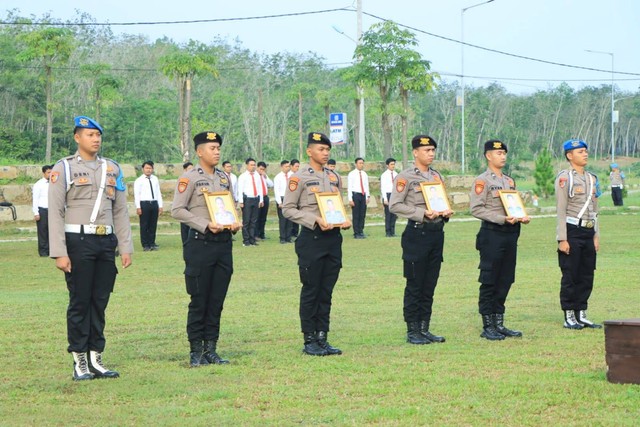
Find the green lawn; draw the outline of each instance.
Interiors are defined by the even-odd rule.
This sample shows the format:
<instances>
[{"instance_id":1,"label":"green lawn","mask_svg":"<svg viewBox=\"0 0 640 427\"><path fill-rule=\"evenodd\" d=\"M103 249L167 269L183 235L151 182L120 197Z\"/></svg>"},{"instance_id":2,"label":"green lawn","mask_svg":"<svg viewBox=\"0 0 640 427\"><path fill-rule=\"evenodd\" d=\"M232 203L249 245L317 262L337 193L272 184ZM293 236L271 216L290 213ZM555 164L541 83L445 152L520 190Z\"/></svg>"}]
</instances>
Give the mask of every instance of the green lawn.
<instances>
[{"instance_id":1,"label":"green lawn","mask_svg":"<svg viewBox=\"0 0 640 427\"><path fill-rule=\"evenodd\" d=\"M141 252L137 234L133 266L120 274L107 313L105 364L121 372L121 379L76 383L71 380L72 362L66 351L66 289L62 275L51 260L38 258L35 241L0 242L0 425L343 425L638 425L640 421L640 385L620 385L607 383L603 330L570 331L563 329L558 297L560 276L555 251L555 219L541 217L522 229L517 278L507 303L507 325L524 331L524 338L493 342L480 339L481 321L477 311L477 254L474 248L477 221L452 221L446 228L445 260L435 298L432 332L447 336L446 344L419 346L406 345L402 309L403 286L400 239L385 239L383 226L369 226L367 240L355 240L345 232L344 267L334 294L330 342L345 351L343 356L315 358L302 355L298 316L299 284L293 245L279 245L276 230L267 231L270 239L256 248L242 248L239 238L234 245L235 270L224 311L219 353L233 361L231 365L189 369L185 327L187 302L177 224L160 229L160 252ZM625 209L623 214L601 216L601 249L589 314L594 321L640 317L639 219L635 211ZM0 240L29 237L3 226Z\"/></svg>"}]
</instances>

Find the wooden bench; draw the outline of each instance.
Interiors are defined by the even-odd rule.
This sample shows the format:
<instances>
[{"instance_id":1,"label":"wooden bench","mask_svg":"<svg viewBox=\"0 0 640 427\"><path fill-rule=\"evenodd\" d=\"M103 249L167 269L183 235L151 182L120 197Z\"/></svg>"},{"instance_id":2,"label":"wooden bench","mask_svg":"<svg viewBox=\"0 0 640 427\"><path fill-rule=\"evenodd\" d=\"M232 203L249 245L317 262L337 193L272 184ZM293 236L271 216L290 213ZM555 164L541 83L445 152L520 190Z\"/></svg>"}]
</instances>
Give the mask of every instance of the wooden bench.
<instances>
[{"instance_id":1,"label":"wooden bench","mask_svg":"<svg viewBox=\"0 0 640 427\"><path fill-rule=\"evenodd\" d=\"M640 384L640 317L635 319L611 320L604 322L605 332L605 340L606 362L608 366L607 375L608 381L614 383L625 383Z\"/></svg>"}]
</instances>

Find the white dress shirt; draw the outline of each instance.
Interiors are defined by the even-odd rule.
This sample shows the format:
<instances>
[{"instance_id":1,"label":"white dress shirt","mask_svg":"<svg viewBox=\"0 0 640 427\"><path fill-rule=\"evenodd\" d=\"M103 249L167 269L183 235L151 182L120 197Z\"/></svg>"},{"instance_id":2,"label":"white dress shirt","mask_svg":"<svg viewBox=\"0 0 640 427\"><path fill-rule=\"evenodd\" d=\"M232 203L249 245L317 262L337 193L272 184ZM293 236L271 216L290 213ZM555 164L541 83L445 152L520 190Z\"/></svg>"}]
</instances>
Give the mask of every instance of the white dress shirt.
<instances>
[{"instance_id":1,"label":"white dress shirt","mask_svg":"<svg viewBox=\"0 0 640 427\"><path fill-rule=\"evenodd\" d=\"M39 215L38 207L48 208L48 197L49 181L44 178L42 178L34 184L32 191L32 208L34 216Z\"/></svg>"},{"instance_id":2,"label":"white dress shirt","mask_svg":"<svg viewBox=\"0 0 640 427\"><path fill-rule=\"evenodd\" d=\"M239 202L242 203L243 197L245 194L248 197L259 197L259 202L263 204L262 186L259 173L257 172L250 173L249 171L244 171L238 178L238 192ZM255 193L254 190L254 183L255 185Z\"/></svg>"},{"instance_id":3,"label":"white dress shirt","mask_svg":"<svg viewBox=\"0 0 640 427\"><path fill-rule=\"evenodd\" d=\"M269 195L268 194L268 189L274 187L274 184L272 180L271 180L265 172L265 175L260 175L261 178L264 183L264 190L266 190L266 194L262 194L265 196ZM259 191L262 191L262 183L260 189Z\"/></svg>"},{"instance_id":4,"label":"white dress shirt","mask_svg":"<svg viewBox=\"0 0 640 427\"><path fill-rule=\"evenodd\" d=\"M365 198L370 198L369 186L369 182L367 173L363 171L359 171L358 169L355 169L349 173L347 178L348 182L348 200L350 203L353 199L353 192L362 193L362 186L364 187ZM362 185L361 187L360 176L362 176Z\"/></svg>"},{"instance_id":5,"label":"white dress shirt","mask_svg":"<svg viewBox=\"0 0 640 427\"><path fill-rule=\"evenodd\" d=\"M235 174L231 173L227 174L228 173L224 172L227 176L231 183L232 191L232 196L235 202L239 202L238 189L238 178Z\"/></svg>"},{"instance_id":6,"label":"white dress shirt","mask_svg":"<svg viewBox=\"0 0 640 427\"><path fill-rule=\"evenodd\" d=\"M394 171L388 169L380 175L380 182L381 194L383 202L387 202L388 204L387 195L388 193L392 193L393 187L393 182L395 178L399 175Z\"/></svg>"},{"instance_id":7,"label":"white dress shirt","mask_svg":"<svg viewBox=\"0 0 640 427\"><path fill-rule=\"evenodd\" d=\"M157 200L159 208L163 208L163 201L158 178L153 174L148 177L143 174L134 181L134 201L136 209L140 208L140 201L150 201ZM151 189L153 186L153 196Z\"/></svg>"},{"instance_id":8,"label":"white dress shirt","mask_svg":"<svg viewBox=\"0 0 640 427\"><path fill-rule=\"evenodd\" d=\"M281 172L275 176L273 181L274 183L274 193L276 202L278 205L282 205L284 196L286 191L288 180L288 174Z\"/></svg>"}]
</instances>

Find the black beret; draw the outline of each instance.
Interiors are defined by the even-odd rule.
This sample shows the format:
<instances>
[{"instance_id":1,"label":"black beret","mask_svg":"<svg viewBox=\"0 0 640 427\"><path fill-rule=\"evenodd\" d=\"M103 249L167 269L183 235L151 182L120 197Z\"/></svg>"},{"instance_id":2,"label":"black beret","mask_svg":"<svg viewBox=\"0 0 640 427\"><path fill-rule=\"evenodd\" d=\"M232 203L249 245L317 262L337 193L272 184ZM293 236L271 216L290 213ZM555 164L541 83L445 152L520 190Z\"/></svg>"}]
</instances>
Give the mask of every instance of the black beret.
<instances>
[{"instance_id":1,"label":"black beret","mask_svg":"<svg viewBox=\"0 0 640 427\"><path fill-rule=\"evenodd\" d=\"M413 137L412 142L412 148L417 148L425 146L430 146L436 148L437 148L437 141L431 137L427 135L417 135Z\"/></svg>"},{"instance_id":2,"label":"black beret","mask_svg":"<svg viewBox=\"0 0 640 427\"><path fill-rule=\"evenodd\" d=\"M200 144L205 143L218 142L221 146L223 140L221 135L215 132L210 131L206 131L198 134L193 138L194 143L196 147Z\"/></svg>"},{"instance_id":3,"label":"black beret","mask_svg":"<svg viewBox=\"0 0 640 427\"><path fill-rule=\"evenodd\" d=\"M328 146L331 147L331 142L327 136L321 133L317 132L313 132L308 134L308 145L313 144L323 144Z\"/></svg>"},{"instance_id":4,"label":"black beret","mask_svg":"<svg viewBox=\"0 0 640 427\"><path fill-rule=\"evenodd\" d=\"M497 150L503 150L506 152L508 152L506 144L499 140L493 139L485 142L484 147L484 154L488 151Z\"/></svg>"}]
</instances>

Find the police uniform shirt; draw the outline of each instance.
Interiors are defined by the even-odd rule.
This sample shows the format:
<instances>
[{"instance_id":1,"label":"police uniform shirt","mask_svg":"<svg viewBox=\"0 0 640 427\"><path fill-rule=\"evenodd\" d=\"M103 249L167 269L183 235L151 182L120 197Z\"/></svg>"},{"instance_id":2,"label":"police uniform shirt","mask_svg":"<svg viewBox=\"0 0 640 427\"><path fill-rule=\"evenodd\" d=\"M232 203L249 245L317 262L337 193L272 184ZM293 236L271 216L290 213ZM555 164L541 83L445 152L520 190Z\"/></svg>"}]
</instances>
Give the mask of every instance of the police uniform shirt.
<instances>
[{"instance_id":1,"label":"police uniform shirt","mask_svg":"<svg viewBox=\"0 0 640 427\"><path fill-rule=\"evenodd\" d=\"M610 180L611 186L615 186L618 187L623 185L624 177L622 173L618 171L612 171L610 174Z\"/></svg>"},{"instance_id":2,"label":"police uniform shirt","mask_svg":"<svg viewBox=\"0 0 640 427\"><path fill-rule=\"evenodd\" d=\"M387 198L387 194L392 192L393 187L395 178L398 176L398 173L389 169L381 174L380 179L381 197L383 202L388 202Z\"/></svg>"},{"instance_id":3,"label":"police uniform shirt","mask_svg":"<svg viewBox=\"0 0 640 427\"><path fill-rule=\"evenodd\" d=\"M212 175L207 174L199 165L184 173L179 179L175 192L171 210L172 217L194 229L202 233L206 232L211 219L205 198L205 192L218 192L227 191L233 194L233 188L226 174L222 171L215 169Z\"/></svg>"},{"instance_id":4,"label":"police uniform shirt","mask_svg":"<svg viewBox=\"0 0 640 427\"><path fill-rule=\"evenodd\" d=\"M470 204L471 214L476 218L501 225L505 224L507 216L500 198L499 190L516 190L514 179L504 174L501 177L494 173L491 169L487 169L486 171L477 177L474 181L470 196Z\"/></svg>"},{"instance_id":5,"label":"police uniform shirt","mask_svg":"<svg viewBox=\"0 0 640 427\"><path fill-rule=\"evenodd\" d=\"M327 168L323 168L321 172L317 172L311 167L303 168L301 167L297 173L290 177L288 186L285 194L283 208L283 214L287 219L313 230L316 225L316 218L321 216L320 210L316 198L316 193L323 192L328 192L339 193L341 184L339 175Z\"/></svg>"},{"instance_id":6,"label":"police uniform shirt","mask_svg":"<svg viewBox=\"0 0 640 427\"><path fill-rule=\"evenodd\" d=\"M389 208L391 212L397 215L419 223L425 222L434 223L442 222L443 218L439 216L432 221L424 216L427 208L420 184L422 182L440 182L444 185L442 175L435 170L430 168L426 171L422 172L417 168L408 168L400 173L397 177L392 192L389 204Z\"/></svg>"},{"instance_id":7,"label":"police uniform shirt","mask_svg":"<svg viewBox=\"0 0 640 427\"><path fill-rule=\"evenodd\" d=\"M595 197L596 187L596 176L586 171L581 175L574 169L561 171L556 178L555 185L557 208L557 240L562 241L567 240L567 217L577 218L589 197L590 200L584 213L581 219L584 221L590 220L595 222L595 236L599 236L598 223L595 221L598 213L597 198ZM589 189L591 189L591 193L589 195Z\"/></svg>"},{"instance_id":8,"label":"police uniform shirt","mask_svg":"<svg viewBox=\"0 0 640 427\"><path fill-rule=\"evenodd\" d=\"M48 195L49 181L44 178L42 178L34 184L32 191L32 209L34 216L40 215L39 212L39 208L48 208Z\"/></svg>"},{"instance_id":9,"label":"police uniform shirt","mask_svg":"<svg viewBox=\"0 0 640 427\"><path fill-rule=\"evenodd\" d=\"M84 161L77 152L72 156L66 158L69 168L68 175L71 180L70 186L67 192L67 186L64 161L57 161L52 170L49 188L49 219L50 257L55 258L68 256L65 237L65 224L89 225L91 216L97 197L102 177L102 168L106 166L106 183L96 220L94 225L109 225L114 227L114 231L118 240L118 249L121 254L133 254L133 247L125 187L119 190L117 181L121 171L117 163L109 159L98 157L96 161Z\"/></svg>"},{"instance_id":10,"label":"police uniform shirt","mask_svg":"<svg viewBox=\"0 0 640 427\"><path fill-rule=\"evenodd\" d=\"M140 208L140 201L158 201L158 208L163 208L163 201L158 178L153 174L148 177L143 174L134 181L134 202L136 209ZM151 189L153 186L153 194Z\"/></svg>"}]
</instances>

